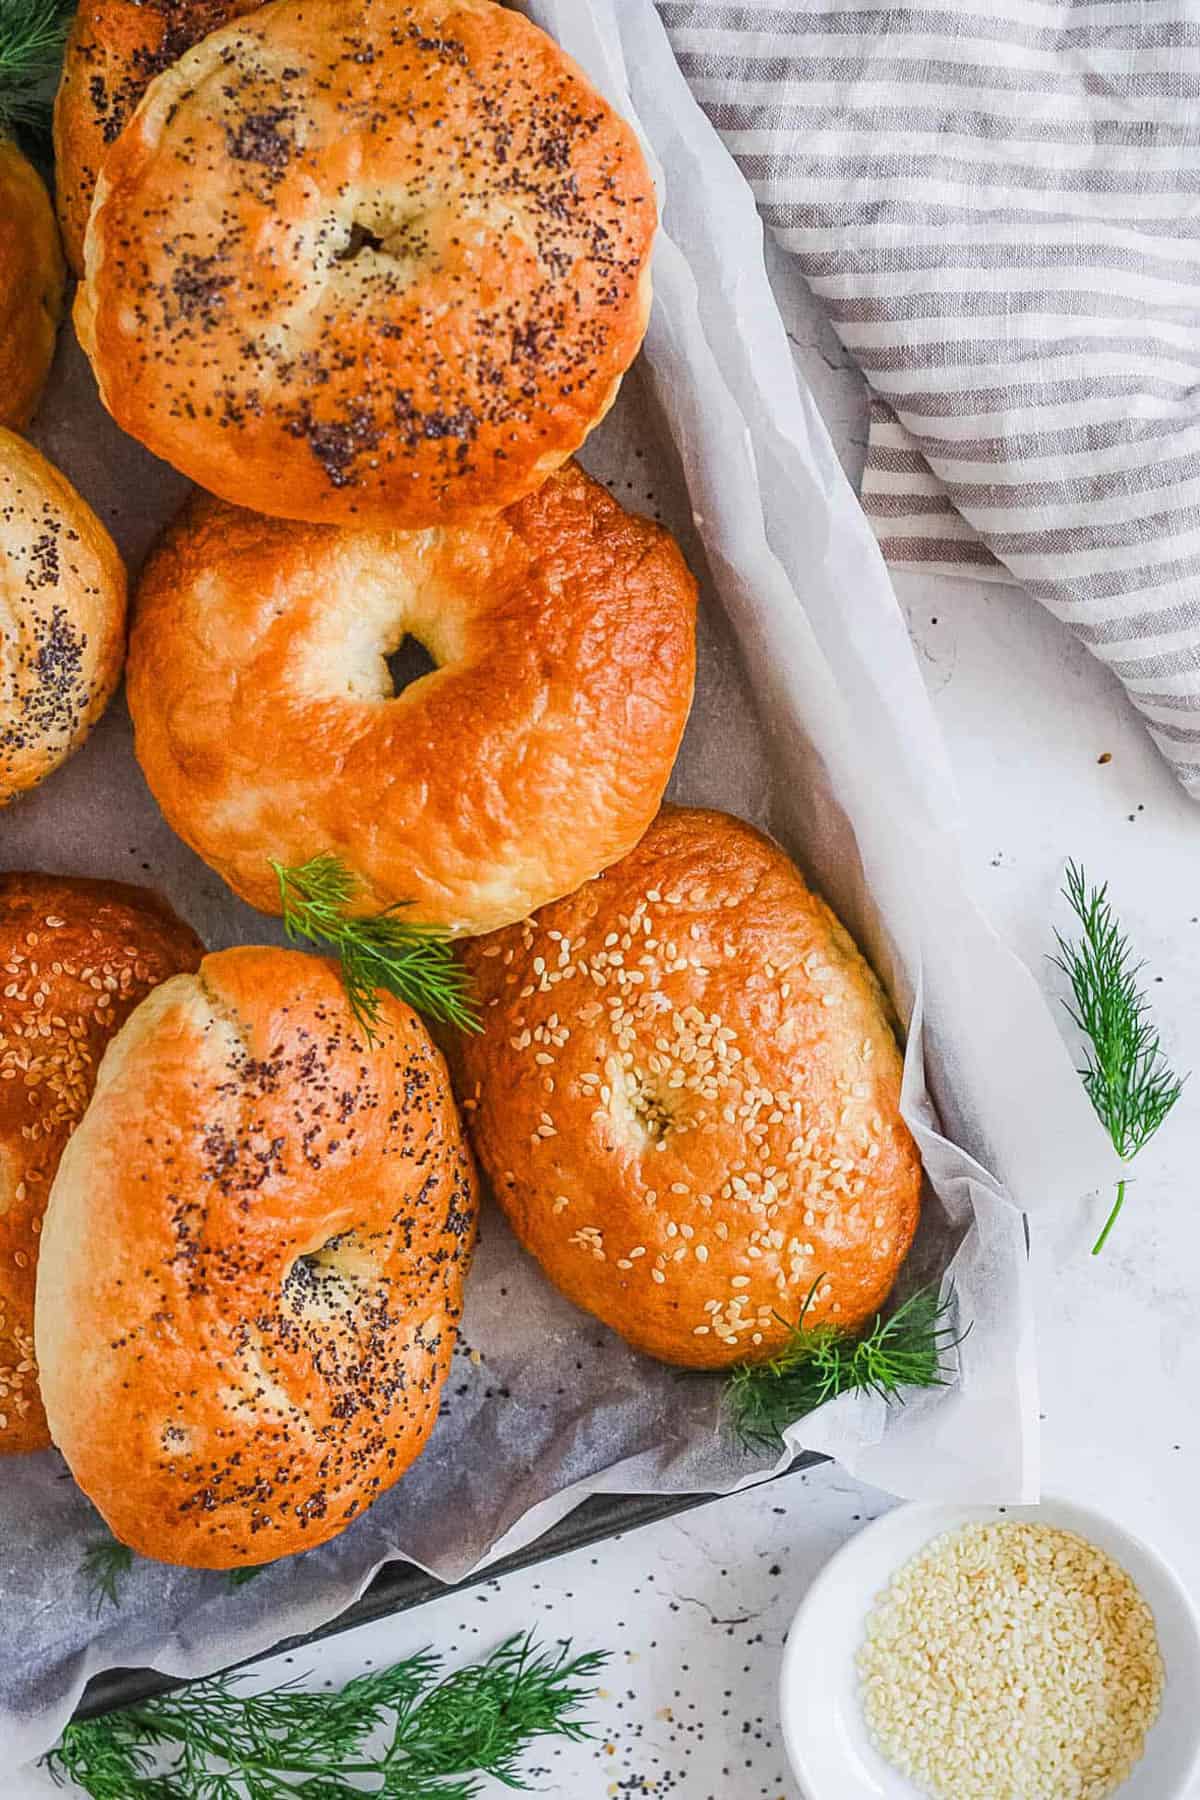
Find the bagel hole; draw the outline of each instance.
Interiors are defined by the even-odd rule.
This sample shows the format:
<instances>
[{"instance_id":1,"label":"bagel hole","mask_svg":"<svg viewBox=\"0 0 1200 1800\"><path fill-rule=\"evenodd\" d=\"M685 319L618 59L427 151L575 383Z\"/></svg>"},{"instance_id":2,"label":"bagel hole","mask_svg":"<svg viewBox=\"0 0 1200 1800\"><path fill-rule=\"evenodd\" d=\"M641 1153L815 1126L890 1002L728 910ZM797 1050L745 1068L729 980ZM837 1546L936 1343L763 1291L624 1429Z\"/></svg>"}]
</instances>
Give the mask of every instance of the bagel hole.
<instances>
[{"instance_id":1,"label":"bagel hole","mask_svg":"<svg viewBox=\"0 0 1200 1800\"><path fill-rule=\"evenodd\" d=\"M609 1110L615 1129L636 1150L652 1148L662 1141L673 1128L676 1120L676 1095L664 1092L644 1070L627 1068L611 1058L606 1063L604 1073L610 1087L611 1100Z\"/></svg>"},{"instance_id":2,"label":"bagel hole","mask_svg":"<svg viewBox=\"0 0 1200 1800\"><path fill-rule=\"evenodd\" d=\"M320 1304L329 1294L330 1284L340 1284L374 1276L377 1272L375 1258L353 1231L349 1230L332 1236L313 1249L295 1256L284 1277L284 1293L295 1312L310 1304Z\"/></svg>"},{"instance_id":3,"label":"bagel hole","mask_svg":"<svg viewBox=\"0 0 1200 1800\"><path fill-rule=\"evenodd\" d=\"M391 196L367 192L358 196L353 214L347 219L343 214L334 227L342 240L333 251L334 261L343 265L352 263L366 255L381 256L398 263L417 263L427 259L431 251L430 222L426 213L420 210L398 211Z\"/></svg>"},{"instance_id":4,"label":"bagel hole","mask_svg":"<svg viewBox=\"0 0 1200 1800\"><path fill-rule=\"evenodd\" d=\"M656 1141L666 1136L673 1123L673 1116L664 1099L634 1076L629 1083L628 1094L630 1108L642 1130L649 1139Z\"/></svg>"},{"instance_id":5,"label":"bagel hole","mask_svg":"<svg viewBox=\"0 0 1200 1800\"><path fill-rule=\"evenodd\" d=\"M336 252L336 260L343 263L352 261L365 250L380 251L385 248L384 239L359 221L355 220L350 224L349 236L344 246Z\"/></svg>"},{"instance_id":6,"label":"bagel hole","mask_svg":"<svg viewBox=\"0 0 1200 1800\"><path fill-rule=\"evenodd\" d=\"M437 671L439 664L419 638L407 633L397 647L385 659L389 678L392 685L392 698L397 697L408 687Z\"/></svg>"}]
</instances>

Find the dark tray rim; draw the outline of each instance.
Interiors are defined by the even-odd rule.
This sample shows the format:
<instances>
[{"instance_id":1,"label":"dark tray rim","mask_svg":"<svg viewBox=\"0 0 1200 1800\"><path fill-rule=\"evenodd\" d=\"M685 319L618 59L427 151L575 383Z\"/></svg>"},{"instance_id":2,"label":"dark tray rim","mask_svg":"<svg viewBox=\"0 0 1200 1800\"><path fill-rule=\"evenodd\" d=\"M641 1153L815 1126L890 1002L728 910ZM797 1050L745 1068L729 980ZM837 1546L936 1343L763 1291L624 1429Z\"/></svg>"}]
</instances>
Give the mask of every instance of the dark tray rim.
<instances>
[{"instance_id":1,"label":"dark tray rim","mask_svg":"<svg viewBox=\"0 0 1200 1800\"><path fill-rule=\"evenodd\" d=\"M452 1583L445 1583L413 1564L400 1560L387 1563L356 1602L311 1633L285 1638L269 1650L229 1667L237 1670L421 1606L434 1599L466 1591L478 1585L707 1505L729 1496L706 1493L591 1496L529 1545ZM99 1673L88 1682L73 1716L77 1720L90 1719L188 1685L187 1680L144 1668L115 1668ZM804 1451L785 1470L751 1485L766 1485L828 1459Z\"/></svg>"}]
</instances>

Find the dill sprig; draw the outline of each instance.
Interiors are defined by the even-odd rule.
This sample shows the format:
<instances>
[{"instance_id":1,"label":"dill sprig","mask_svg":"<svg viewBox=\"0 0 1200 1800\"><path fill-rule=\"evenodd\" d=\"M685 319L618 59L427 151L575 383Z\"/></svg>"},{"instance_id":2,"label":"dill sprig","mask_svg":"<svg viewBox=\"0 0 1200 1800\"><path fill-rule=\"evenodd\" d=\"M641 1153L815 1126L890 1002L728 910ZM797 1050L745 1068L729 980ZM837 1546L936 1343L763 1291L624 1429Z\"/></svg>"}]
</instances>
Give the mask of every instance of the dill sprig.
<instances>
[{"instance_id":1,"label":"dill sprig","mask_svg":"<svg viewBox=\"0 0 1200 1800\"><path fill-rule=\"evenodd\" d=\"M237 1589L253 1581L268 1568L270 1564L239 1566L226 1571L226 1581L231 1588Z\"/></svg>"},{"instance_id":2,"label":"dill sprig","mask_svg":"<svg viewBox=\"0 0 1200 1800\"><path fill-rule=\"evenodd\" d=\"M67 29L74 9L74 0L2 0L0 7L0 133L32 132L43 140L48 131L54 87L59 72Z\"/></svg>"},{"instance_id":3,"label":"dill sprig","mask_svg":"<svg viewBox=\"0 0 1200 1800\"><path fill-rule=\"evenodd\" d=\"M1077 942L1055 931L1059 954L1051 960L1069 979L1074 1003L1062 1003L1087 1042L1084 1066L1079 1072L1089 1098L1122 1163L1128 1164L1148 1143L1180 1097L1184 1083L1168 1063L1138 980L1145 963L1135 960L1131 944L1109 902L1107 885L1089 886L1082 867L1069 860L1062 890L1083 931ZM1092 1252L1099 1255L1123 1207L1129 1177L1118 1182L1116 1200Z\"/></svg>"},{"instance_id":4,"label":"dill sprig","mask_svg":"<svg viewBox=\"0 0 1200 1800\"><path fill-rule=\"evenodd\" d=\"M133 1565L133 1551L110 1534L104 1539L96 1541L88 1546L81 1561L80 1569L89 1588L93 1612L98 1617L107 1606L120 1607L120 1584Z\"/></svg>"},{"instance_id":5,"label":"dill sprig","mask_svg":"<svg viewBox=\"0 0 1200 1800\"><path fill-rule=\"evenodd\" d=\"M95 1617L101 1615L106 1607L118 1608L122 1602L121 1584L133 1565L134 1551L110 1534L102 1540L96 1540L88 1546L80 1563L80 1570L88 1587ZM225 1578L228 1586L235 1590L258 1578L271 1564L236 1567L227 1571Z\"/></svg>"},{"instance_id":6,"label":"dill sprig","mask_svg":"<svg viewBox=\"0 0 1200 1800\"><path fill-rule=\"evenodd\" d=\"M568 1644L553 1653L539 1648L529 1635L511 1638L484 1661L440 1677L440 1663L428 1651L350 1681L339 1693L309 1692L291 1683L262 1694L238 1692L236 1676L218 1676L94 1720L70 1724L44 1762L57 1781L72 1780L95 1800L165 1800L185 1793L189 1800L286 1800L298 1793L316 1800L361 1794L360 1778L376 1778L371 1792L396 1800L473 1800L481 1791L478 1777L488 1774L513 1789L525 1789L519 1761L532 1741L546 1735L577 1742L591 1734L573 1715L595 1692L589 1684L608 1659L603 1652L570 1657Z\"/></svg>"},{"instance_id":7,"label":"dill sprig","mask_svg":"<svg viewBox=\"0 0 1200 1800\"><path fill-rule=\"evenodd\" d=\"M399 915L403 902L373 916L351 916L345 911L360 888L358 878L336 854L322 854L295 868L270 860L278 881L285 931L292 942L299 938L333 947L340 957L343 979L351 1008L369 1043L374 1043L380 1010L379 989L389 991L431 1019L473 1032L481 1027L472 1001L470 980L444 933L434 928L404 922Z\"/></svg>"},{"instance_id":8,"label":"dill sprig","mask_svg":"<svg viewBox=\"0 0 1200 1800\"><path fill-rule=\"evenodd\" d=\"M810 1326L805 1321L824 1275L815 1279L786 1343L773 1359L736 1366L727 1382L727 1404L736 1435L749 1447L777 1450L782 1447L784 1428L842 1393L875 1393L887 1402L902 1402L905 1388L930 1388L948 1385L942 1359L967 1336L953 1325L954 1290L941 1297L935 1284L921 1288L887 1317L879 1313L865 1331L856 1335L826 1321Z\"/></svg>"}]
</instances>

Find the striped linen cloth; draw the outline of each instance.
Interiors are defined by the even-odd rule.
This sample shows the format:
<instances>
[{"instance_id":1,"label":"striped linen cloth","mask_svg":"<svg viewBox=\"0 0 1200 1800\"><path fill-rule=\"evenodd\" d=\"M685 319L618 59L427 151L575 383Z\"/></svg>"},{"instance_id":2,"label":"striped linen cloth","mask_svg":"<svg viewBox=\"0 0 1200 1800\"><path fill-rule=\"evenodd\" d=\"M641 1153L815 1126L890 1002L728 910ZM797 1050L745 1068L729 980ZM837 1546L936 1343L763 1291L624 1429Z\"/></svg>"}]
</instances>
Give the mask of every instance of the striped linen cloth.
<instances>
[{"instance_id":1,"label":"striped linen cloth","mask_svg":"<svg viewBox=\"0 0 1200 1800\"><path fill-rule=\"evenodd\" d=\"M765 221L794 255L875 394L863 498L890 561L1016 581L1060 617L1118 675L1186 789L1200 799L1200 0L950 0L923 8L870 0L655 0L685 75L755 191Z\"/></svg>"}]
</instances>

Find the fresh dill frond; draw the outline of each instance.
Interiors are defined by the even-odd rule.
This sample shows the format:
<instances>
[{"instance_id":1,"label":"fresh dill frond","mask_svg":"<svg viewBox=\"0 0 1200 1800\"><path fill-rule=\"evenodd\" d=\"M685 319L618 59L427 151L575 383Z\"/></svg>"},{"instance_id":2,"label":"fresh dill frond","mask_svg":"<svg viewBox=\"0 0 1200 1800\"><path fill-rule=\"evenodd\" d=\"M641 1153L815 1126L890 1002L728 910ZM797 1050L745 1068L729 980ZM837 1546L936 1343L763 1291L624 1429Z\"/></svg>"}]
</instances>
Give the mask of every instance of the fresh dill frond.
<instances>
[{"instance_id":1,"label":"fresh dill frond","mask_svg":"<svg viewBox=\"0 0 1200 1800\"><path fill-rule=\"evenodd\" d=\"M59 74L66 34L74 8L74 0L0 0L0 135L31 131L42 139L48 131L54 88Z\"/></svg>"},{"instance_id":2,"label":"fresh dill frond","mask_svg":"<svg viewBox=\"0 0 1200 1800\"><path fill-rule=\"evenodd\" d=\"M271 1564L237 1567L226 1571L226 1578L229 1586L236 1589L251 1582L264 1572Z\"/></svg>"},{"instance_id":3,"label":"fresh dill frond","mask_svg":"<svg viewBox=\"0 0 1200 1800\"><path fill-rule=\"evenodd\" d=\"M1107 885L1089 888L1081 866L1068 862L1063 892L1082 927L1083 937L1076 943L1055 932L1059 953L1053 960L1070 981L1074 1004L1066 1004L1067 1011L1088 1042L1081 1077L1092 1104L1122 1161L1129 1162L1148 1142L1181 1096L1183 1081L1168 1064L1150 1014L1148 999L1137 983L1145 963L1134 960L1131 945L1107 898Z\"/></svg>"},{"instance_id":4,"label":"fresh dill frond","mask_svg":"<svg viewBox=\"0 0 1200 1800\"><path fill-rule=\"evenodd\" d=\"M535 1739L548 1736L575 1742L591 1734L575 1715L595 1691L591 1683L608 1658L603 1652L571 1657L569 1645L553 1653L537 1647L530 1635L507 1640L486 1660L441 1677L438 1659L426 1652L357 1678L336 1693L309 1692L291 1683L263 1694L238 1692L238 1677L225 1675L192 1684L129 1709L69 1725L44 1762L57 1781L73 1781L95 1800L162 1800L185 1792L189 1800L285 1800L298 1792L322 1800L362 1793L361 1778L375 1778L371 1791L392 1800L476 1800L480 1777L489 1775L513 1789L526 1789L520 1759ZM380 1733L387 1734L383 1749L371 1748Z\"/></svg>"},{"instance_id":5,"label":"fresh dill frond","mask_svg":"<svg viewBox=\"0 0 1200 1800\"><path fill-rule=\"evenodd\" d=\"M299 938L334 948L340 957L343 979L351 1008L369 1043L373 1043L380 1012L379 989L388 991L433 1020L473 1032L481 1028L472 1000L470 980L446 935L435 928L403 922L400 904L370 916L352 916L346 910L361 887L357 877L338 856L324 853L295 868L269 861L278 881L285 932L293 942Z\"/></svg>"},{"instance_id":6,"label":"fresh dill frond","mask_svg":"<svg viewBox=\"0 0 1200 1800\"><path fill-rule=\"evenodd\" d=\"M118 1607L120 1603L120 1583L132 1567L133 1551L110 1535L89 1545L79 1565L89 1588L95 1615L99 1616L106 1606Z\"/></svg>"},{"instance_id":7,"label":"fresh dill frond","mask_svg":"<svg viewBox=\"0 0 1200 1800\"><path fill-rule=\"evenodd\" d=\"M411 1778L484 1772L512 1787L520 1787L519 1758L530 1740L548 1734L576 1742L590 1735L586 1726L570 1717L592 1694L592 1688L581 1685L599 1674L608 1659L606 1653L592 1652L571 1658L567 1644L554 1653L537 1648L530 1634L509 1639L486 1662L455 1672L435 1686L401 1716L403 1753Z\"/></svg>"},{"instance_id":8,"label":"fresh dill frond","mask_svg":"<svg viewBox=\"0 0 1200 1800\"><path fill-rule=\"evenodd\" d=\"M786 1427L830 1400L846 1392L874 1393L888 1402L902 1402L905 1389L945 1386L948 1379L942 1360L967 1336L953 1324L954 1296L952 1288L942 1298L934 1284L921 1288L889 1315L880 1314L858 1335L825 1321L810 1326L805 1322L824 1275L815 1279L785 1346L772 1359L738 1366L731 1372L725 1394L735 1434L749 1447L779 1450Z\"/></svg>"},{"instance_id":9,"label":"fresh dill frond","mask_svg":"<svg viewBox=\"0 0 1200 1800\"><path fill-rule=\"evenodd\" d=\"M1108 899L1108 887L1089 885L1081 865L1068 861L1062 891L1083 931L1077 942L1055 931L1058 954L1050 960L1068 977L1074 1001L1062 1004L1086 1040L1084 1065L1079 1072L1092 1105L1123 1164L1130 1162L1147 1144L1180 1098L1186 1077L1177 1076L1167 1060L1138 979L1145 963L1135 960L1131 944ZM1092 1253L1099 1254L1123 1206L1128 1179L1119 1182L1116 1201Z\"/></svg>"}]
</instances>

